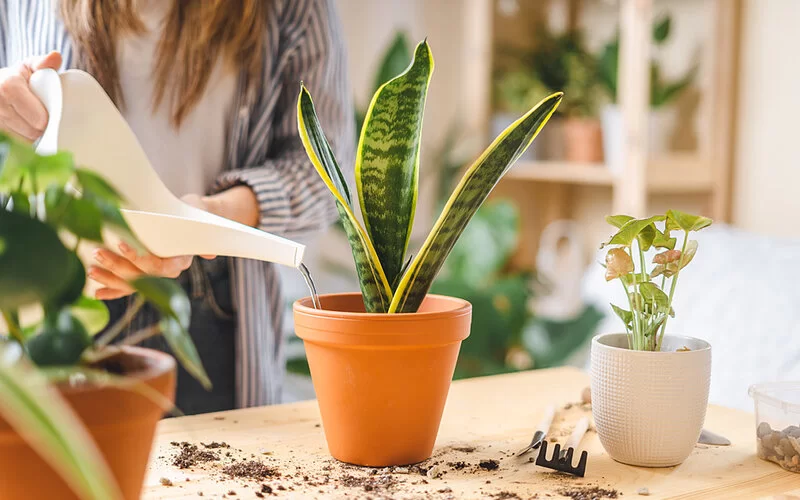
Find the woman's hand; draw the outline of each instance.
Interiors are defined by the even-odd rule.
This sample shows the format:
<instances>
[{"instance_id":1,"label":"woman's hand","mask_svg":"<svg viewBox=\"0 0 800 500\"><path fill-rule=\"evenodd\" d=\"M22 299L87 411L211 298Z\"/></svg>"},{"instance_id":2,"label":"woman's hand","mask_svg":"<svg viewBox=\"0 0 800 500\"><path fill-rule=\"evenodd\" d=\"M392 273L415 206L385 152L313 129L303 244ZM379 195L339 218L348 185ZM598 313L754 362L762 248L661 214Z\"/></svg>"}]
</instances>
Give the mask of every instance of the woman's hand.
<instances>
[{"instance_id":1,"label":"woman's hand","mask_svg":"<svg viewBox=\"0 0 800 500\"><path fill-rule=\"evenodd\" d=\"M88 276L103 286L95 292L96 299L108 300L117 299L131 294L135 292L128 282L144 275L177 278L182 272L190 267L193 260L193 256L181 256L169 258L161 258L148 253L141 255L124 243L120 243L119 248L121 256L105 248L97 248L93 254L95 261L99 264L89 267ZM195 195L188 195L183 197L183 201L198 208L210 211L206 198ZM202 256L209 260L215 256Z\"/></svg>"},{"instance_id":2,"label":"woman's hand","mask_svg":"<svg viewBox=\"0 0 800 500\"><path fill-rule=\"evenodd\" d=\"M32 142L41 136L48 122L48 114L44 106L31 90L29 83L30 77L35 71L46 68L58 70L62 63L62 58L59 52L51 52L50 54L27 59L17 66L0 69L0 130L10 133Z\"/></svg>"}]
</instances>

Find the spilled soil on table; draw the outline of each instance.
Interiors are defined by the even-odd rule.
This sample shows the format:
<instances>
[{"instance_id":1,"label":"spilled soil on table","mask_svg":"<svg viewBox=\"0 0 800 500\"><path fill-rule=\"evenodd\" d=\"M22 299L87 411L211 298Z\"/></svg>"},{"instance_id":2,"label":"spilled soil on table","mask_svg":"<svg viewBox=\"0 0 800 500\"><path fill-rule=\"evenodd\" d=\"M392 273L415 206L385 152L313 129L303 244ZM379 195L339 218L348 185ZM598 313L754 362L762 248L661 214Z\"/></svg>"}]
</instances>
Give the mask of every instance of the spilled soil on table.
<instances>
[{"instance_id":1,"label":"spilled soil on table","mask_svg":"<svg viewBox=\"0 0 800 500\"><path fill-rule=\"evenodd\" d=\"M602 478L586 479L549 471L530 463L534 453L524 457L514 456L517 449L524 445L529 436L521 436L512 443L459 443L437 448L431 458L421 463L405 467L369 468L341 463L331 458L319 459L319 455L289 452L288 456L277 456L268 450L260 449L255 453L243 450L247 443L210 442L206 443L172 442L168 450L158 457L167 468L161 483L163 488L181 488L190 496L227 499L288 497L295 498L432 499L482 498L520 500L554 498L591 499L617 498L618 493L602 482ZM590 404L575 403L563 407L557 412L549 438L563 443L580 417L590 415ZM591 460L587 469L591 471Z\"/></svg>"}]
</instances>

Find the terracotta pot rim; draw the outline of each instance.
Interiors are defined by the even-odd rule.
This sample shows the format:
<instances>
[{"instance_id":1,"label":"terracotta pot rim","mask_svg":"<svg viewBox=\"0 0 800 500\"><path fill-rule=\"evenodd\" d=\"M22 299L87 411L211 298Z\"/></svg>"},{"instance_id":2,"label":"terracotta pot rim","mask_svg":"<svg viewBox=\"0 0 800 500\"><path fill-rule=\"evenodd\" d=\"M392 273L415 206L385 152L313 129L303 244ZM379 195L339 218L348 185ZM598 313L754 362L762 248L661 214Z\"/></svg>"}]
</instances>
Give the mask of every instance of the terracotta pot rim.
<instances>
[{"instance_id":1,"label":"terracotta pot rim","mask_svg":"<svg viewBox=\"0 0 800 500\"><path fill-rule=\"evenodd\" d=\"M168 354L154 349L131 346L120 346L120 353L110 358L119 357L129 360L138 360L142 364L133 371L125 372L121 376L126 380L119 384L115 384L114 388L125 388L126 386L149 382L165 375L176 368L175 358ZM107 387L89 383L78 386L71 386L63 383L55 385L61 393L70 395L107 389Z\"/></svg>"},{"instance_id":2,"label":"terracotta pot rim","mask_svg":"<svg viewBox=\"0 0 800 500\"><path fill-rule=\"evenodd\" d=\"M454 318L470 314L472 307L468 301L454 297L432 294L428 294L429 297L452 303L452 309L438 311L406 313L376 313L356 312L316 309L312 305L311 297L305 297L294 302L293 309L295 313L310 317L343 320L374 321L386 323L399 323L412 321L429 320L444 318ZM318 295L322 301L327 297L360 297L362 293L354 292Z\"/></svg>"},{"instance_id":3,"label":"terracotta pot rim","mask_svg":"<svg viewBox=\"0 0 800 500\"><path fill-rule=\"evenodd\" d=\"M656 356L681 355L685 356L694 354L705 353L711 350L711 344L704 340L694 337L679 335L666 335L665 338L688 340L694 343L701 344L702 347L685 352L667 351L641 351L613 346L606 343L609 339L627 336L627 333L605 333L593 337L592 342L592 347L596 346L600 348L621 353L625 353L630 356Z\"/></svg>"}]
</instances>

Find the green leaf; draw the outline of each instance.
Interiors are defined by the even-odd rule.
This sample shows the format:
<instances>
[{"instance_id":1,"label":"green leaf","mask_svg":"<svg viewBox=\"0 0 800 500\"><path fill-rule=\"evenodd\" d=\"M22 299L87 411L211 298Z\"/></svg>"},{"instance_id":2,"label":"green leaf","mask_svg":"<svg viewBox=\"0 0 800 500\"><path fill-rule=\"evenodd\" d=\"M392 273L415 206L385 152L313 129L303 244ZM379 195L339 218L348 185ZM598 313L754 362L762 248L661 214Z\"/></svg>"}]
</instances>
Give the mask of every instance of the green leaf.
<instances>
[{"instance_id":1,"label":"green leaf","mask_svg":"<svg viewBox=\"0 0 800 500\"><path fill-rule=\"evenodd\" d=\"M85 385L102 388L111 387L136 393L149 400L164 411L177 415L181 413L174 405L171 400L145 383L132 377L127 377L114 374L102 369L82 366L73 366L69 367L47 367L40 370L44 377L52 384L67 384L72 387L81 387Z\"/></svg>"},{"instance_id":2,"label":"green leaf","mask_svg":"<svg viewBox=\"0 0 800 500\"><path fill-rule=\"evenodd\" d=\"M644 300L648 303L654 304L660 308L666 308L669 301L668 296L656 285L650 282L639 283L638 290Z\"/></svg>"},{"instance_id":3,"label":"green leaf","mask_svg":"<svg viewBox=\"0 0 800 500\"><path fill-rule=\"evenodd\" d=\"M671 25L671 16L665 15L658 21L656 23L653 29L653 39L657 44L661 44L666 41L669 36Z\"/></svg>"},{"instance_id":4,"label":"green leaf","mask_svg":"<svg viewBox=\"0 0 800 500\"><path fill-rule=\"evenodd\" d=\"M556 93L547 97L536 106L506 129L468 169L451 196L419 252L404 275L392 300L389 312L413 312L417 310L453 246L474 214L500 179L526 150L555 111L563 97L563 93Z\"/></svg>"},{"instance_id":5,"label":"green leaf","mask_svg":"<svg viewBox=\"0 0 800 500\"><path fill-rule=\"evenodd\" d=\"M690 214L676 210L669 210L667 213L667 225L668 229L681 229L685 231L698 231L711 225L713 221L709 218Z\"/></svg>"},{"instance_id":6,"label":"green leaf","mask_svg":"<svg viewBox=\"0 0 800 500\"><path fill-rule=\"evenodd\" d=\"M427 43L423 42L418 45L412 63L405 72L384 84L374 95L361 134L356 155L355 172L356 185L365 227L374 247L388 282L394 283L403 265L413 223L417 199L420 142L423 117L428 87L433 70L434 62Z\"/></svg>"},{"instance_id":7,"label":"green leaf","mask_svg":"<svg viewBox=\"0 0 800 500\"><path fill-rule=\"evenodd\" d=\"M102 242L103 214L98 206L85 198L78 198L56 186L52 186L46 190L45 201L46 213L48 214L47 221L55 227L66 229L79 238L91 241Z\"/></svg>"},{"instance_id":8,"label":"green leaf","mask_svg":"<svg viewBox=\"0 0 800 500\"><path fill-rule=\"evenodd\" d=\"M651 225L655 222L664 220L664 216L655 216L645 219L633 219L624 224L620 229L605 245L619 245L630 246L635 238L647 227Z\"/></svg>"},{"instance_id":9,"label":"green leaf","mask_svg":"<svg viewBox=\"0 0 800 500\"><path fill-rule=\"evenodd\" d=\"M28 195L20 191L18 191L11 194L11 197L13 205L13 210L19 213L29 215L31 214L31 205L30 200Z\"/></svg>"},{"instance_id":10,"label":"green leaf","mask_svg":"<svg viewBox=\"0 0 800 500\"><path fill-rule=\"evenodd\" d=\"M611 304L612 309L623 322L626 328L630 331L633 320L633 313L630 311L621 308L613 304Z\"/></svg>"},{"instance_id":11,"label":"green leaf","mask_svg":"<svg viewBox=\"0 0 800 500\"><path fill-rule=\"evenodd\" d=\"M169 279L146 276L139 278L129 283L162 314L162 318L159 324L164 338L184 368L209 391L212 386L195 346L188 331L191 317L190 302L183 289L174 281Z\"/></svg>"},{"instance_id":12,"label":"green leaf","mask_svg":"<svg viewBox=\"0 0 800 500\"><path fill-rule=\"evenodd\" d=\"M370 239L353 214L351 198L346 182L318 120L311 97L306 88L302 85L298 101L298 127L305 150L311 162L324 182L335 198L340 219L345 229L353 254L363 296L366 312L387 312L392 294L389 283Z\"/></svg>"},{"instance_id":13,"label":"green leaf","mask_svg":"<svg viewBox=\"0 0 800 500\"><path fill-rule=\"evenodd\" d=\"M605 218L606 222L613 226L617 228L621 228L628 222L634 219L634 217L627 215L614 215L612 216L606 216Z\"/></svg>"},{"instance_id":14,"label":"green leaf","mask_svg":"<svg viewBox=\"0 0 800 500\"><path fill-rule=\"evenodd\" d=\"M15 310L23 306L36 303L57 304L69 303L80 295L80 291L75 294L78 282L85 279L82 265L76 255L64 246L54 229L41 221L19 213L0 211L0 237L5 243L5 250L0 256L0 310Z\"/></svg>"},{"instance_id":15,"label":"green leaf","mask_svg":"<svg viewBox=\"0 0 800 500\"><path fill-rule=\"evenodd\" d=\"M103 301L82 296L78 300L73 303L70 308L71 313L82 323L90 335L95 335L101 331L108 325L110 318L110 314L107 306Z\"/></svg>"},{"instance_id":16,"label":"green leaf","mask_svg":"<svg viewBox=\"0 0 800 500\"><path fill-rule=\"evenodd\" d=\"M84 197L94 197L114 206L119 206L122 200L121 196L115 188L110 185L107 181L92 171L81 168L77 168L75 174L82 189L81 191Z\"/></svg>"},{"instance_id":17,"label":"green leaf","mask_svg":"<svg viewBox=\"0 0 800 500\"><path fill-rule=\"evenodd\" d=\"M77 364L83 353L92 343L91 338L82 323L72 315L69 309L65 308L58 312L49 314L40 330L26 341L25 348L30 358L39 366L71 366Z\"/></svg>"},{"instance_id":18,"label":"green leaf","mask_svg":"<svg viewBox=\"0 0 800 500\"><path fill-rule=\"evenodd\" d=\"M657 248L666 248L670 250L674 249L677 239L669 236L669 231L665 231L663 232L655 228L655 237L652 242L652 245Z\"/></svg>"},{"instance_id":19,"label":"green leaf","mask_svg":"<svg viewBox=\"0 0 800 500\"><path fill-rule=\"evenodd\" d=\"M383 57L375 77L373 88L373 94L377 92L382 85L401 73L407 68L412 57L410 46L408 39L404 33L398 32Z\"/></svg>"},{"instance_id":20,"label":"green leaf","mask_svg":"<svg viewBox=\"0 0 800 500\"><path fill-rule=\"evenodd\" d=\"M53 185L63 187L67 183L74 173L74 165L71 153L61 152L51 155L41 156L36 154L31 146L8 138L4 133L0 138L0 156L5 156L2 170L0 170L0 192L7 192L20 191L26 194L44 192L46 188Z\"/></svg>"},{"instance_id":21,"label":"green leaf","mask_svg":"<svg viewBox=\"0 0 800 500\"><path fill-rule=\"evenodd\" d=\"M58 392L48 385L41 373L19 360L15 362L9 361L10 356L6 356L8 348L17 344L0 344L0 413L12 427L64 480L80 498L96 500L118 499L123 498L108 467L87 430Z\"/></svg>"}]
</instances>

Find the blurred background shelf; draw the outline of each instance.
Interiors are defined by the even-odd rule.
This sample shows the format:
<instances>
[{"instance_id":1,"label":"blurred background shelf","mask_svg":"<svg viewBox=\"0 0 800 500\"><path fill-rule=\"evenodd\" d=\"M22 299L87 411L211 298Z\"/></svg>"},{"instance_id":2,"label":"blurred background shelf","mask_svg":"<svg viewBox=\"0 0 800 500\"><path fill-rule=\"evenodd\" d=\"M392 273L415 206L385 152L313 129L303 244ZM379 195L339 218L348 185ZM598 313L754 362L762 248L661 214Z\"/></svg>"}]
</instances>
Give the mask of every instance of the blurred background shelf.
<instances>
[{"instance_id":1,"label":"blurred background shelf","mask_svg":"<svg viewBox=\"0 0 800 500\"><path fill-rule=\"evenodd\" d=\"M714 186L712 173L709 160L693 154L675 154L660 158L655 158L647 161L647 188L649 193L709 193ZM508 179L537 182L578 185L614 187L616 179L614 173L603 163L582 163L562 161L519 161L507 175Z\"/></svg>"}]
</instances>

